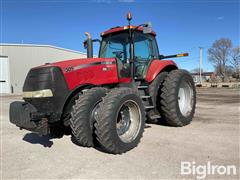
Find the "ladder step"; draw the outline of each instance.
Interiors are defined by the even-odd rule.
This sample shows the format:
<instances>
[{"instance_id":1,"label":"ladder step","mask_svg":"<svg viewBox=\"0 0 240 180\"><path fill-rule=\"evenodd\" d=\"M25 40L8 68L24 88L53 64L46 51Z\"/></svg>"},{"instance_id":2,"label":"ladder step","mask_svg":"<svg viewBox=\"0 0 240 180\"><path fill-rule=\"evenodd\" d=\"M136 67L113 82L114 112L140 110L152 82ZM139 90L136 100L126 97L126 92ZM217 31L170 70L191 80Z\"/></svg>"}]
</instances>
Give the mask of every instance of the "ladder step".
<instances>
[{"instance_id":1,"label":"ladder step","mask_svg":"<svg viewBox=\"0 0 240 180\"><path fill-rule=\"evenodd\" d=\"M151 118L149 119L157 119L162 117L159 115L153 115L149 117Z\"/></svg>"},{"instance_id":2,"label":"ladder step","mask_svg":"<svg viewBox=\"0 0 240 180\"><path fill-rule=\"evenodd\" d=\"M139 86L136 88L141 89L147 89L149 87L147 86Z\"/></svg>"},{"instance_id":3,"label":"ladder step","mask_svg":"<svg viewBox=\"0 0 240 180\"><path fill-rule=\"evenodd\" d=\"M145 106L145 109L153 109L155 107L153 106Z\"/></svg>"},{"instance_id":4,"label":"ladder step","mask_svg":"<svg viewBox=\"0 0 240 180\"><path fill-rule=\"evenodd\" d=\"M141 96L142 99L146 99L152 97L150 96Z\"/></svg>"},{"instance_id":5,"label":"ladder step","mask_svg":"<svg viewBox=\"0 0 240 180\"><path fill-rule=\"evenodd\" d=\"M144 81L146 79L135 77L134 76L134 80L140 81Z\"/></svg>"}]
</instances>

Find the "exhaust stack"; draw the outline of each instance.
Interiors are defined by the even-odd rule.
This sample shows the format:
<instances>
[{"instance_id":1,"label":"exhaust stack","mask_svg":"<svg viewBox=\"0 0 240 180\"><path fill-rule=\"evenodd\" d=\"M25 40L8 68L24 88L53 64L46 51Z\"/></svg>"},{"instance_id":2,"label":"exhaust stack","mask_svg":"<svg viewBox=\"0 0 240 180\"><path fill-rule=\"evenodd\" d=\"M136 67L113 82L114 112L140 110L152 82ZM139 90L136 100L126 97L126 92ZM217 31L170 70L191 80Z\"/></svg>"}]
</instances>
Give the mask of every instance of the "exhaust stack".
<instances>
[{"instance_id":1,"label":"exhaust stack","mask_svg":"<svg viewBox=\"0 0 240 180\"><path fill-rule=\"evenodd\" d=\"M87 49L87 58L93 58L93 43L91 35L89 32L85 32L85 34L87 37L87 38L84 42L84 48Z\"/></svg>"}]
</instances>

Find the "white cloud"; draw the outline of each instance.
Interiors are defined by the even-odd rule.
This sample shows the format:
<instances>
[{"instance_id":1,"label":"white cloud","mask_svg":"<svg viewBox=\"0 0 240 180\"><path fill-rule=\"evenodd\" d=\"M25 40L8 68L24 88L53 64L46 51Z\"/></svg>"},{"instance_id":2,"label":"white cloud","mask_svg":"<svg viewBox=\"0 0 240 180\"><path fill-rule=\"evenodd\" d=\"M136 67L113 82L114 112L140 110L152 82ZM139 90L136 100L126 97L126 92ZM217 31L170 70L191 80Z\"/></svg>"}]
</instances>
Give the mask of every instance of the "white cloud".
<instances>
[{"instance_id":1,"label":"white cloud","mask_svg":"<svg viewBox=\"0 0 240 180\"><path fill-rule=\"evenodd\" d=\"M222 16L217 17L218 20L223 20L225 18Z\"/></svg>"},{"instance_id":2,"label":"white cloud","mask_svg":"<svg viewBox=\"0 0 240 180\"><path fill-rule=\"evenodd\" d=\"M136 1L134 0L118 0L118 2L127 3L132 3Z\"/></svg>"},{"instance_id":3,"label":"white cloud","mask_svg":"<svg viewBox=\"0 0 240 180\"><path fill-rule=\"evenodd\" d=\"M103 3L132 3L136 1L134 0L92 0L92 2Z\"/></svg>"}]
</instances>

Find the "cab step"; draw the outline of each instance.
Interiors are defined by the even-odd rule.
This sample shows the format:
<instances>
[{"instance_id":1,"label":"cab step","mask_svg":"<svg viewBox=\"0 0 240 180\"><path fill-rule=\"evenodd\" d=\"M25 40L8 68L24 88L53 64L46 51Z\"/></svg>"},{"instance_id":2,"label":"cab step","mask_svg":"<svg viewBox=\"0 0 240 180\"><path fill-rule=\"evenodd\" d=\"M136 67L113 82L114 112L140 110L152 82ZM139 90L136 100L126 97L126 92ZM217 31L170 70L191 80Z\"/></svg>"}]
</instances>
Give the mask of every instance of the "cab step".
<instances>
[{"instance_id":1,"label":"cab step","mask_svg":"<svg viewBox=\"0 0 240 180\"><path fill-rule=\"evenodd\" d=\"M145 109L153 109L155 107L153 106L145 106Z\"/></svg>"},{"instance_id":2,"label":"cab step","mask_svg":"<svg viewBox=\"0 0 240 180\"><path fill-rule=\"evenodd\" d=\"M144 95L146 96L141 96L142 99L146 99L152 97L148 95Z\"/></svg>"},{"instance_id":3,"label":"cab step","mask_svg":"<svg viewBox=\"0 0 240 180\"><path fill-rule=\"evenodd\" d=\"M136 77L134 77L134 80L139 81L145 81L145 79Z\"/></svg>"},{"instance_id":4,"label":"cab step","mask_svg":"<svg viewBox=\"0 0 240 180\"><path fill-rule=\"evenodd\" d=\"M148 118L153 119L158 119L162 117L159 115L153 115Z\"/></svg>"},{"instance_id":5,"label":"cab step","mask_svg":"<svg viewBox=\"0 0 240 180\"><path fill-rule=\"evenodd\" d=\"M141 85L136 88L140 89L148 89L148 86Z\"/></svg>"}]
</instances>

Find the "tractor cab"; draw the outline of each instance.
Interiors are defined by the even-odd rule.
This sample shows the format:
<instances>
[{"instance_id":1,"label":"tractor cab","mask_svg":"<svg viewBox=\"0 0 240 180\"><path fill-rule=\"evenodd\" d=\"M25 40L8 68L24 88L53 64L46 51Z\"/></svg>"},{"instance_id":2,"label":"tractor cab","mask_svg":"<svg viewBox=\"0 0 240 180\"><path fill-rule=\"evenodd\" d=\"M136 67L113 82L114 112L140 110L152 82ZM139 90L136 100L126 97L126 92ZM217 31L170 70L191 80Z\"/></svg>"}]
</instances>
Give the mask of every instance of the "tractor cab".
<instances>
[{"instance_id":1,"label":"tractor cab","mask_svg":"<svg viewBox=\"0 0 240 180\"><path fill-rule=\"evenodd\" d=\"M138 25L139 26L131 26L131 20L132 18L131 13L127 13L128 26L118 27L112 28L106 31L101 34L102 39L101 41L97 39L92 39L90 33L85 33L87 36L87 40L84 41L84 46L87 50L87 54L88 58L93 58L93 42L99 41L100 43L99 58L115 58L117 62L118 72L119 77L122 78L128 77L133 78L145 78L147 68L150 63L152 59L160 59L160 57L155 37L156 33L152 31L152 26L150 22Z\"/></svg>"},{"instance_id":2,"label":"tractor cab","mask_svg":"<svg viewBox=\"0 0 240 180\"><path fill-rule=\"evenodd\" d=\"M130 47L131 41L129 37L129 28L135 31L133 35L134 48L134 77L141 78L145 78L146 70L151 60L159 58L159 54L154 32L148 33L144 33L143 29L136 26L127 26L123 27L119 27L113 28L101 34L102 35L102 39L99 54L99 58L116 58L118 67L119 77L130 77L130 64L131 58L130 53Z\"/></svg>"},{"instance_id":3,"label":"tractor cab","mask_svg":"<svg viewBox=\"0 0 240 180\"><path fill-rule=\"evenodd\" d=\"M132 18L131 13L127 13L128 26L118 27L112 28L106 31L101 34L102 40L92 39L90 33L86 32L87 39L84 42L84 46L87 51L87 58L93 58L93 42L100 42L99 58L115 58L117 63L118 72L119 78L145 79L147 77L147 73L149 65L151 64L153 60L159 60L169 58L188 56L188 53L179 54L166 56L159 54L157 43L155 38L156 34L152 29L152 25L150 22L138 25L139 26L131 26L131 20Z\"/></svg>"}]
</instances>

